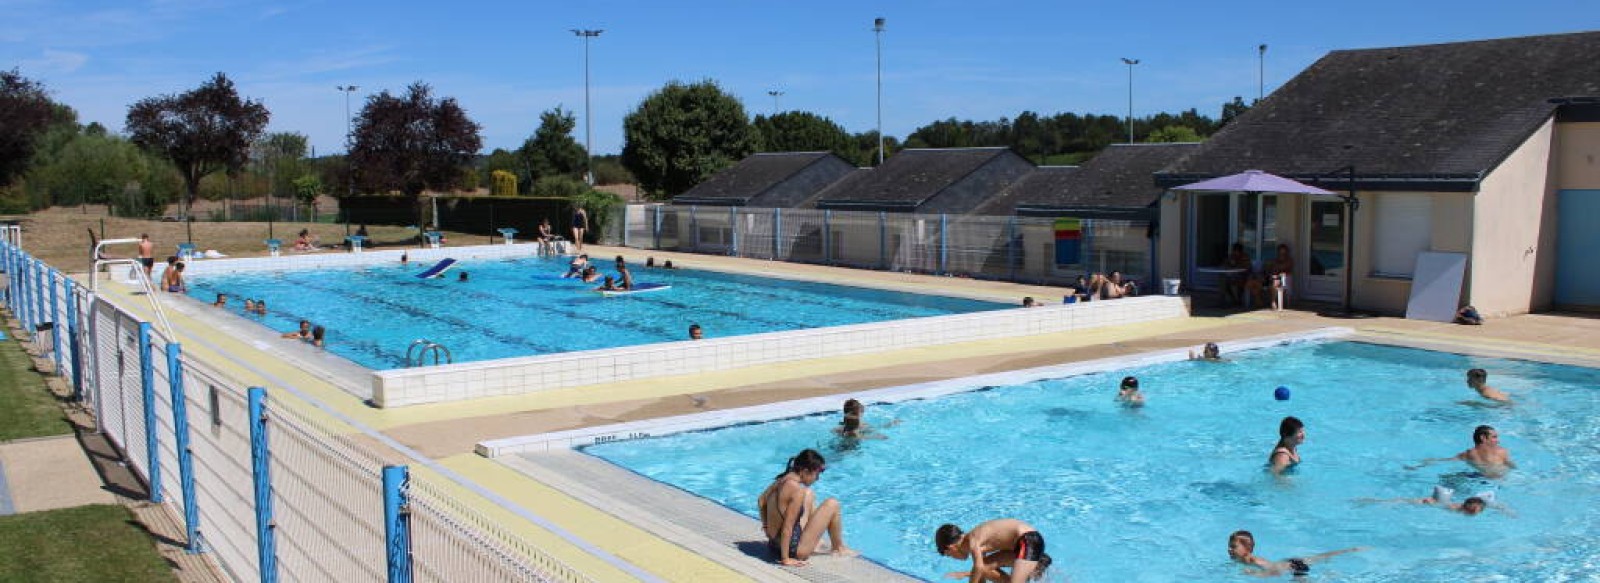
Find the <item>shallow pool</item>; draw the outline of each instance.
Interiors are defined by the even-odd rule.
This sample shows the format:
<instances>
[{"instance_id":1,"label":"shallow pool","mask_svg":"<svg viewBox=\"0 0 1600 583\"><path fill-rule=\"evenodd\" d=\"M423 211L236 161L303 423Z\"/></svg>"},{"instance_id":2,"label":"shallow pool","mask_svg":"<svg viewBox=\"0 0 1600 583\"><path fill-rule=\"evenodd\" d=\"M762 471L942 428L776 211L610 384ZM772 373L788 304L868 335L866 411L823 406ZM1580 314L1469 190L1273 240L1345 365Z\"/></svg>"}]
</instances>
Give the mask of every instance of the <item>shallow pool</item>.
<instances>
[{"instance_id":1,"label":"shallow pool","mask_svg":"<svg viewBox=\"0 0 1600 583\"><path fill-rule=\"evenodd\" d=\"M695 270L630 267L637 283L666 283L671 289L622 297L601 297L592 285L558 277L566 271L567 259L526 258L511 260L461 261L442 278L423 280L414 276L430 266L391 264L358 268L206 275L190 277L190 297L210 303L219 292L229 295L229 309L240 313L245 298L267 300L268 316L250 316L279 332L294 330L300 318L328 328L328 349L371 369L401 368L410 344L421 337L443 345L461 362L627 346L686 339L689 324L699 323L709 338L992 310L1011 306L991 302ZM596 262L602 273L613 273L612 262Z\"/></svg>"},{"instance_id":2,"label":"shallow pool","mask_svg":"<svg viewBox=\"0 0 1600 583\"><path fill-rule=\"evenodd\" d=\"M1253 530L1260 555L1276 560L1357 545L1372 548L1314 566L1313 579L1367 581L1515 581L1594 580L1600 546L1600 370L1481 358L1352 342L1302 343L1229 355L1229 363L1181 362L980 390L934 399L868 407L867 420L889 437L847 447L830 436L838 416L821 415L586 447L586 452L754 516L755 498L800 448L818 448L828 459L828 471L814 488L844 502L847 540L873 560L922 578L937 579L966 565L934 554L932 532L943 522L969 526L992 517L1017 517L1031 522L1044 534L1055 563L1051 580L1096 581L1250 580L1227 560L1226 539L1233 530ZM1495 425L1519 466L1504 480L1484 481L1458 461L1410 471L1403 467L1422 458L1451 456L1471 446L1471 433L1478 424ZM1472 518L1420 505L1359 502L1360 498L1422 497L1438 483L1458 486L1457 500L1489 488L1513 513L1494 510ZM1302 465L1287 479L1274 479L1263 468L1284 415L1296 415L1308 425ZM1518 403L1508 408L1482 408L1464 382L1465 369L1486 367L1491 385L1511 393ZM1149 406L1132 411L1112 402L1118 382L1125 373L1139 376ZM1278 385L1291 388L1290 401L1272 399Z\"/></svg>"}]
</instances>

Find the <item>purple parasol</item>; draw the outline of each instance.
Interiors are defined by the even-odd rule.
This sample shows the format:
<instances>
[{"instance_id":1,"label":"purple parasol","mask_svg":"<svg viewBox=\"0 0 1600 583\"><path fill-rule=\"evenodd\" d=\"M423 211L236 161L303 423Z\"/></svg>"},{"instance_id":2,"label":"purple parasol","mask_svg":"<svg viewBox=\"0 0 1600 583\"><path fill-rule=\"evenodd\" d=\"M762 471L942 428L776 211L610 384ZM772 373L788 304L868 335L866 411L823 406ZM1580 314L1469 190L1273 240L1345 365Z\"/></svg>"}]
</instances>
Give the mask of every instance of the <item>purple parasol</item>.
<instances>
[{"instance_id":1,"label":"purple parasol","mask_svg":"<svg viewBox=\"0 0 1600 583\"><path fill-rule=\"evenodd\" d=\"M1172 188L1176 191L1243 192L1256 192L1319 195L1337 195L1337 193L1301 183L1297 181L1258 170L1247 170L1241 173L1215 178Z\"/></svg>"}]
</instances>

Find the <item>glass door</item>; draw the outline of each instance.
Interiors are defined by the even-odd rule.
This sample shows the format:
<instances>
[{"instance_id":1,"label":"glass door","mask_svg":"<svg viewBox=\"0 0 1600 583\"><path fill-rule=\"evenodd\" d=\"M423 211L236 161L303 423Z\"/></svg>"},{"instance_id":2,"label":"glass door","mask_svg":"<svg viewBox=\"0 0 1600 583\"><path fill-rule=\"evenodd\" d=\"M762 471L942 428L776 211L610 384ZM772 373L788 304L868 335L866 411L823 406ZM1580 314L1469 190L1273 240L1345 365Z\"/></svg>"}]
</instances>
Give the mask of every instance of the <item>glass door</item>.
<instances>
[{"instance_id":1,"label":"glass door","mask_svg":"<svg viewBox=\"0 0 1600 583\"><path fill-rule=\"evenodd\" d=\"M1344 201L1313 198L1308 206L1309 212L1306 222L1306 235L1307 247L1302 255L1306 261L1305 282L1300 293L1305 298L1323 301L1341 301L1344 288L1344 278L1347 262L1345 246L1346 206Z\"/></svg>"}]
</instances>

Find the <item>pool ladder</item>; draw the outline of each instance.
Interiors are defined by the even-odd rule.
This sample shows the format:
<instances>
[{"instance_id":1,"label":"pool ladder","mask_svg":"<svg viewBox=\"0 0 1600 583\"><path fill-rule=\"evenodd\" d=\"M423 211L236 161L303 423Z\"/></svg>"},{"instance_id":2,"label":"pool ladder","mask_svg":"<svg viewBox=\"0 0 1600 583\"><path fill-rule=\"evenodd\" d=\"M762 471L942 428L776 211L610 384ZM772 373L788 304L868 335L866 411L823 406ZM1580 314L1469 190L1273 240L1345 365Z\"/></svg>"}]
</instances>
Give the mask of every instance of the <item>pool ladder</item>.
<instances>
[{"instance_id":1,"label":"pool ladder","mask_svg":"<svg viewBox=\"0 0 1600 583\"><path fill-rule=\"evenodd\" d=\"M445 364L453 363L453 358L449 349L442 345L425 339L419 339L412 342L407 351L405 367L409 368L423 366L429 363L424 362L428 356L432 356L432 365L439 365L441 353Z\"/></svg>"}]
</instances>

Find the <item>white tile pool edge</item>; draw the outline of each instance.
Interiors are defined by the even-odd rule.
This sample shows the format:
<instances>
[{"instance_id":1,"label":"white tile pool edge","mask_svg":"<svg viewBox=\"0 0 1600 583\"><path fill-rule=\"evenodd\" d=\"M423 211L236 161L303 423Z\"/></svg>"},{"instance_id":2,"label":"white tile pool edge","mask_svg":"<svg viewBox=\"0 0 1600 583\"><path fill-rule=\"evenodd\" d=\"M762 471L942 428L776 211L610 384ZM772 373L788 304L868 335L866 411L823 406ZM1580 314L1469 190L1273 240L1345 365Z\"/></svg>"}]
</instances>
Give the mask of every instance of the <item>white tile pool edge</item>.
<instances>
[{"instance_id":1,"label":"white tile pool edge","mask_svg":"<svg viewBox=\"0 0 1600 583\"><path fill-rule=\"evenodd\" d=\"M899 386L847 394L839 394L745 407L485 441L477 444L474 451L489 458L513 454L578 448L589 445L649 437L835 411L845 399L854 398L870 403L889 403L942 396L969 391L979 387L1021 384L1041 379L1069 377L1188 359L1189 348L1154 351L1131 356L1123 356ZM1355 330L1343 327L1329 327L1313 330L1218 343L1224 354L1297 342L1354 337Z\"/></svg>"},{"instance_id":2,"label":"white tile pool edge","mask_svg":"<svg viewBox=\"0 0 1600 583\"><path fill-rule=\"evenodd\" d=\"M630 381L658 377L711 372L787 362L917 348L975 341L1058 333L1189 316L1187 300L1181 297L1149 296L1107 301L1026 309L1021 308L759 334L698 341L683 341L628 347L374 372L373 403L386 407L520 394L549 389Z\"/></svg>"}]
</instances>

